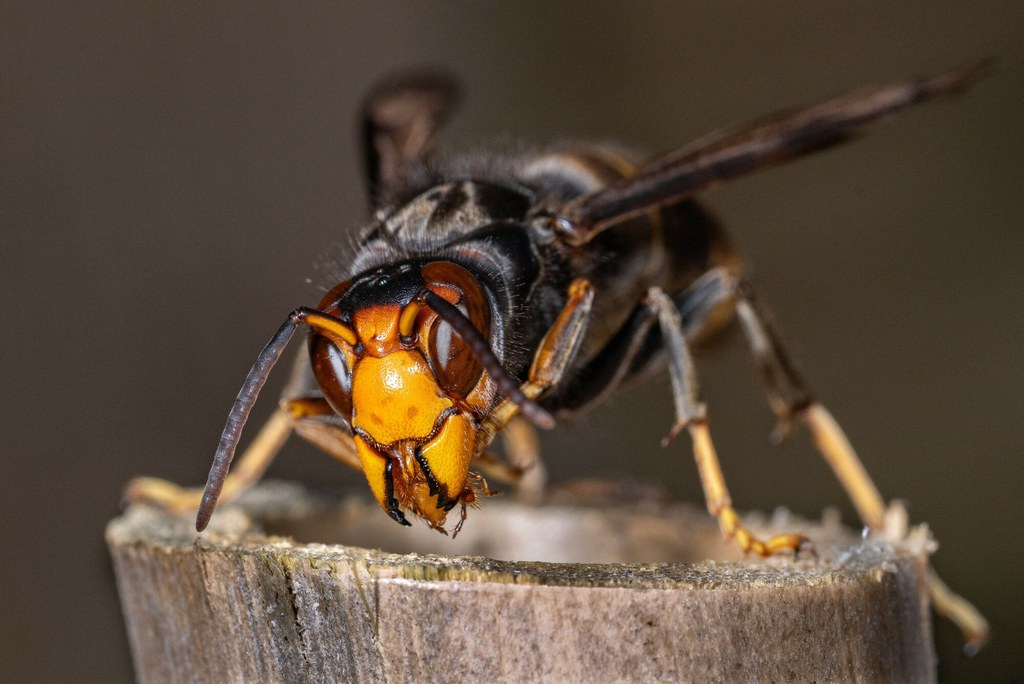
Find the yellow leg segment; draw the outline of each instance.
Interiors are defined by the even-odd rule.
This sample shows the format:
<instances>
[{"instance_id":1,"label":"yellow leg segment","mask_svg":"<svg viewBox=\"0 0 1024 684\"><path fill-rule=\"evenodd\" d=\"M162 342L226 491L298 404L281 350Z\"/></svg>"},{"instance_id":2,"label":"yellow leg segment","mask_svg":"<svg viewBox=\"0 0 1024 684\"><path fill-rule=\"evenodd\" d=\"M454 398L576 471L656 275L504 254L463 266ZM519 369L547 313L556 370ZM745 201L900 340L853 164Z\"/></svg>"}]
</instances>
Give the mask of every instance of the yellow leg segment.
<instances>
[{"instance_id":1,"label":"yellow leg segment","mask_svg":"<svg viewBox=\"0 0 1024 684\"><path fill-rule=\"evenodd\" d=\"M517 416L519 409L515 403L506 398L498 403L480 427L478 435L478 455L474 462L505 480L516 482L519 498L536 503L541 500L546 482L546 470L541 459L537 437L532 425ZM530 399L535 399L545 390L557 384L574 358L589 322L594 296L594 287L585 279L576 279L570 284L566 304L541 342L531 364L526 382L521 385L521 392ZM482 451L502 429L510 463L505 464Z\"/></svg>"},{"instance_id":2,"label":"yellow leg segment","mask_svg":"<svg viewBox=\"0 0 1024 684\"><path fill-rule=\"evenodd\" d=\"M557 384L575 356L589 322L594 296L593 284L581 278L573 281L570 285L566 304L541 342L532 362L527 381L520 387L524 395L534 400L545 390ZM497 433L503 429L518 412L518 406L506 398L497 405L481 428L481 440L484 445L489 444Z\"/></svg>"},{"instance_id":3,"label":"yellow leg segment","mask_svg":"<svg viewBox=\"0 0 1024 684\"><path fill-rule=\"evenodd\" d=\"M871 479L845 434L828 410L820 404L815 403L797 414L812 434L813 441L852 501L862 521L873 531L884 531L886 506L879 491Z\"/></svg>"},{"instance_id":4,"label":"yellow leg segment","mask_svg":"<svg viewBox=\"0 0 1024 684\"><path fill-rule=\"evenodd\" d=\"M747 338L750 349L768 389L769 401L780 420L780 435L784 435L792 417L806 424L818 449L847 493L864 524L874 532L882 534L895 544L902 540L903 529L888 529L886 504L843 431L826 408L817 403L786 353L772 326L767 312L756 304L750 283L740 283L736 311ZM933 571L929 570L927 585L935 610L957 624L967 640L966 652L976 651L987 638L988 625L983 616L968 602L951 591Z\"/></svg>"},{"instance_id":5,"label":"yellow leg segment","mask_svg":"<svg viewBox=\"0 0 1024 684\"><path fill-rule=\"evenodd\" d=\"M362 466L351 432L341 424L325 421L317 421L316 417L335 414L328 404L323 398L307 399L302 398L281 401L282 407L291 417L296 434L347 466L361 472Z\"/></svg>"},{"instance_id":6,"label":"yellow leg segment","mask_svg":"<svg viewBox=\"0 0 1024 684\"><path fill-rule=\"evenodd\" d=\"M665 447L679 431L686 427L692 440L694 454L704 491L708 510L717 520L726 539L733 539L742 551L767 556L786 550L797 551L808 542L807 538L798 534L777 535L766 541L757 538L746 528L732 504L708 428L705 405L700 401L697 378L679 311L674 301L658 288L651 288L647 295L647 303L658 317L667 353L676 419L668 435L662 442Z\"/></svg>"},{"instance_id":7,"label":"yellow leg segment","mask_svg":"<svg viewBox=\"0 0 1024 684\"><path fill-rule=\"evenodd\" d=\"M520 499L535 504L541 501L547 478L547 472L541 457L538 437L534 426L524 419L517 417L509 422L502 433L503 439L509 459L521 473L516 484L516 491Z\"/></svg>"},{"instance_id":8,"label":"yellow leg segment","mask_svg":"<svg viewBox=\"0 0 1024 684\"><path fill-rule=\"evenodd\" d=\"M795 553L810 541L804 536L799 534L781 534L764 541L753 535L744 525L733 507L707 425L705 420L694 420L687 425L693 444L695 458L705 495L708 510L718 521L723 534L728 539L733 539L742 552L752 552L764 557L783 551L791 550Z\"/></svg>"},{"instance_id":9,"label":"yellow leg segment","mask_svg":"<svg viewBox=\"0 0 1024 684\"><path fill-rule=\"evenodd\" d=\"M292 431L293 419L283 407L275 412L260 431L226 478L220 499L222 504L236 498L259 480ZM203 488L185 488L165 480L154 478L136 478L129 483L123 497L125 501L151 503L169 511L182 514L197 511L202 497Z\"/></svg>"},{"instance_id":10,"label":"yellow leg segment","mask_svg":"<svg viewBox=\"0 0 1024 684\"><path fill-rule=\"evenodd\" d=\"M933 608L960 628L965 638L964 653L970 656L978 652L988 640L989 632L989 625L986 619L972 604L949 588L933 569L929 568L926 581Z\"/></svg>"},{"instance_id":11,"label":"yellow leg segment","mask_svg":"<svg viewBox=\"0 0 1024 684\"><path fill-rule=\"evenodd\" d=\"M798 417L808 428L818 449L851 499L862 521L874 532L886 533L886 506L879 491L871 479L845 434L828 410L820 404L815 403L798 413ZM939 613L956 624L965 636L965 652L973 653L980 649L987 640L989 631L988 622L975 607L950 589L930 567L926 581L933 608Z\"/></svg>"}]
</instances>

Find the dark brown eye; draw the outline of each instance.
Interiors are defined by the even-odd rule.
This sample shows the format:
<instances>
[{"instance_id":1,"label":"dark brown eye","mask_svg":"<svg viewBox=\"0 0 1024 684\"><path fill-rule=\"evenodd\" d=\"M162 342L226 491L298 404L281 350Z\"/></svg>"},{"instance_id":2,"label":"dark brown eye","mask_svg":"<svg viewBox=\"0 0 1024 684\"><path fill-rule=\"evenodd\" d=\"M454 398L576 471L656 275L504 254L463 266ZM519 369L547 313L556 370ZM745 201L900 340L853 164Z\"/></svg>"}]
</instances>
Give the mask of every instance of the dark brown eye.
<instances>
[{"instance_id":1,"label":"dark brown eye","mask_svg":"<svg viewBox=\"0 0 1024 684\"><path fill-rule=\"evenodd\" d=\"M468 396L476 386L483 372L483 368L468 346L452 329L451 325L436 315L432 315L427 324L427 352L437 380L445 390L462 398ZM480 284L475 277L463 268L451 262L433 262L420 269L425 283L436 293L458 308L481 334L485 339L489 336L490 314L488 302Z\"/></svg>"},{"instance_id":2,"label":"dark brown eye","mask_svg":"<svg viewBox=\"0 0 1024 684\"><path fill-rule=\"evenodd\" d=\"M430 328L428 339L428 352L435 375L440 385L447 391L464 398L474 389L482 374L482 367L475 356L461 338L453 332L451 325L436 316ZM457 307L463 309L462 305Z\"/></svg>"},{"instance_id":3,"label":"dark brown eye","mask_svg":"<svg viewBox=\"0 0 1024 684\"><path fill-rule=\"evenodd\" d=\"M352 413L352 401L351 397L352 383L351 363L353 362L340 347L323 336L316 335L310 338L309 350L313 373L327 401L336 412L347 420L351 421Z\"/></svg>"}]
</instances>

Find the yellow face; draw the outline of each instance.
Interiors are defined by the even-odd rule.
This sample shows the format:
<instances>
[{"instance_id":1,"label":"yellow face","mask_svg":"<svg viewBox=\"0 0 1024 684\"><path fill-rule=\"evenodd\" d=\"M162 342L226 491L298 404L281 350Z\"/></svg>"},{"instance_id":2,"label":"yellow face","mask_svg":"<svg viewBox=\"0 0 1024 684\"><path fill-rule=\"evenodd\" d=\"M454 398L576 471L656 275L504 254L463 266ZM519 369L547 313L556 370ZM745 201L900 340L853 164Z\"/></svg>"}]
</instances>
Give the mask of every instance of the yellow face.
<instances>
[{"instance_id":1,"label":"yellow face","mask_svg":"<svg viewBox=\"0 0 1024 684\"><path fill-rule=\"evenodd\" d=\"M455 505L472 503L476 497L470 481L470 464L486 445L478 424L496 398L494 384L448 325L436 313L414 301L404 306L388 303L361 307L351 314L351 330L339 337L321 330L312 338L311 353L314 373L332 407L350 423L363 472L378 503L394 520L405 523L403 510L410 511L441 532L448 513ZM453 264L445 264L445 284L426 282L433 292L464 311L486 335L486 301L482 294L451 285ZM333 315L330 302L322 309ZM422 270L430 275L430 264Z\"/></svg>"},{"instance_id":2,"label":"yellow face","mask_svg":"<svg viewBox=\"0 0 1024 684\"><path fill-rule=\"evenodd\" d=\"M409 508L436 527L444 525L448 504L460 501L466 486L470 462L475 454L475 426L470 417L458 411L436 382L424 358L418 351L398 350L379 358L369 357L361 359L354 369L352 384L352 423L357 451L374 496L385 510L389 510L393 498L401 508ZM390 463L390 476L385 472Z\"/></svg>"}]
</instances>

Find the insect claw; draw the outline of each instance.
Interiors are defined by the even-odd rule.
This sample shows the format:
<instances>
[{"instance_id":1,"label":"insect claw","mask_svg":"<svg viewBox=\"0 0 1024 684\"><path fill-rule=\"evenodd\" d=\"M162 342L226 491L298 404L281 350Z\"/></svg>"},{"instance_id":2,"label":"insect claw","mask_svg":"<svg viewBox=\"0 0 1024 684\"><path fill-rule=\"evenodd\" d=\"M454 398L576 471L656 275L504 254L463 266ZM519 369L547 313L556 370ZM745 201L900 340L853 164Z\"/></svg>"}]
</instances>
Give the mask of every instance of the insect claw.
<instances>
[{"instance_id":1,"label":"insect claw","mask_svg":"<svg viewBox=\"0 0 1024 684\"><path fill-rule=\"evenodd\" d=\"M459 521L454 528L451 537L453 540L457 537L463 526L466 520L467 516L466 505L465 501L462 502L462 507Z\"/></svg>"},{"instance_id":2,"label":"insect claw","mask_svg":"<svg viewBox=\"0 0 1024 684\"><path fill-rule=\"evenodd\" d=\"M809 538L803 538L798 546L793 549L794 553L794 559L798 559L801 553L808 553L816 562L819 558L816 548Z\"/></svg>"},{"instance_id":3,"label":"insect claw","mask_svg":"<svg viewBox=\"0 0 1024 684\"><path fill-rule=\"evenodd\" d=\"M661 447L664 448L668 446L678 435L681 431L687 427L689 421L677 420L671 427L668 433L662 439L660 443Z\"/></svg>"}]
</instances>

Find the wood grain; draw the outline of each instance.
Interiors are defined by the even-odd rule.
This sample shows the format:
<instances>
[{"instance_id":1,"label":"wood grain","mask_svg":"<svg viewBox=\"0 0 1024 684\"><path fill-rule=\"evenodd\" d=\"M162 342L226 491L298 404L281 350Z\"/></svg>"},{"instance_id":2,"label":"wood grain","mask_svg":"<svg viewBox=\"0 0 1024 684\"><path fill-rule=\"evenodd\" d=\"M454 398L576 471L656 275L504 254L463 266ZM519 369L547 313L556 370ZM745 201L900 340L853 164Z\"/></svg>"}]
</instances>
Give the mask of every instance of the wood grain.
<instances>
[{"instance_id":1,"label":"wood grain","mask_svg":"<svg viewBox=\"0 0 1024 684\"><path fill-rule=\"evenodd\" d=\"M218 511L209 530L198 536L187 521L145 506L133 506L106 529L139 680L144 682L249 681L415 682L892 681L932 681L935 667L927 600L921 588L925 555L854 536L833 521L811 524L782 515L763 521L748 518L756 530L803 531L815 540L818 558L738 559L704 512L683 506L652 505L601 507L574 502L531 507L499 498L471 512L462 535L454 542L422 526L409 530L396 526L376 506L361 501L327 502L293 486L266 482L235 506Z\"/></svg>"}]
</instances>

